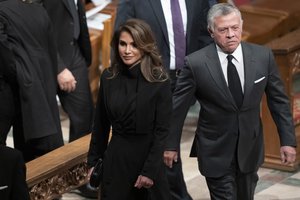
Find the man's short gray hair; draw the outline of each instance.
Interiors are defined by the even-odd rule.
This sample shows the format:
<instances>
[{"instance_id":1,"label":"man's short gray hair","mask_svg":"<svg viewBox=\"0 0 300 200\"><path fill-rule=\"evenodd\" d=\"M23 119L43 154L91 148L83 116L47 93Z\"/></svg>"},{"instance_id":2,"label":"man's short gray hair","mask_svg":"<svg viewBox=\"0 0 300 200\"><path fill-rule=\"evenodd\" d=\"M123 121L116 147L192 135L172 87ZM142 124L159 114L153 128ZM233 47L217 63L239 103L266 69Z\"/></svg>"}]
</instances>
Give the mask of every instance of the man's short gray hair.
<instances>
[{"instance_id":1,"label":"man's short gray hair","mask_svg":"<svg viewBox=\"0 0 300 200\"><path fill-rule=\"evenodd\" d=\"M212 30L213 32L214 28L214 20L216 17L223 16L227 15L233 12L235 12L240 18L242 22L242 19L241 14L238 8L232 4L228 3L219 3L214 5L213 5L210 9L207 15L207 19L208 29Z\"/></svg>"}]
</instances>

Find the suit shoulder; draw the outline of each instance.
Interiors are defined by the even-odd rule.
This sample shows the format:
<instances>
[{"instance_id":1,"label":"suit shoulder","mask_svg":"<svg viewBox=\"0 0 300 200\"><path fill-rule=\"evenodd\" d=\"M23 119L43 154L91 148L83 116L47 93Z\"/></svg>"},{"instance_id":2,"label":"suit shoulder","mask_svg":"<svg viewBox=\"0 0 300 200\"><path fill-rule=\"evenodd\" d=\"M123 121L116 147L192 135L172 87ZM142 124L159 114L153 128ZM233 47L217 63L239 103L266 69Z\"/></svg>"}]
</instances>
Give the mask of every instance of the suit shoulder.
<instances>
[{"instance_id":1,"label":"suit shoulder","mask_svg":"<svg viewBox=\"0 0 300 200\"><path fill-rule=\"evenodd\" d=\"M214 44L215 43L211 44L194 52L186 56L188 59L196 59L198 58L199 60L199 57L205 56L209 50L210 49L213 47Z\"/></svg>"},{"instance_id":2,"label":"suit shoulder","mask_svg":"<svg viewBox=\"0 0 300 200\"><path fill-rule=\"evenodd\" d=\"M250 48L254 51L271 51L271 49L269 47L257 44L245 42L242 42L242 46L244 46Z\"/></svg>"}]
</instances>

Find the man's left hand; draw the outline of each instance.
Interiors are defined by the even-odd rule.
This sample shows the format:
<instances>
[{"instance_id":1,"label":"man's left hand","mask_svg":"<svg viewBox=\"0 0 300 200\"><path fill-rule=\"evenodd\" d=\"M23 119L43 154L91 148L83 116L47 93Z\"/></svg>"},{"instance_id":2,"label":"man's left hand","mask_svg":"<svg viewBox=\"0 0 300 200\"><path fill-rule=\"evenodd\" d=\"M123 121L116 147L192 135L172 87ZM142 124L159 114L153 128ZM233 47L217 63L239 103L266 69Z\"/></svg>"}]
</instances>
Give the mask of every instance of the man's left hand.
<instances>
[{"instance_id":1,"label":"man's left hand","mask_svg":"<svg viewBox=\"0 0 300 200\"><path fill-rule=\"evenodd\" d=\"M176 151L164 151L164 163L170 168L172 168L173 164L174 161L176 163L178 160L178 152Z\"/></svg>"},{"instance_id":2,"label":"man's left hand","mask_svg":"<svg viewBox=\"0 0 300 200\"><path fill-rule=\"evenodd\" d=\"M280 149L281 159L282 163L287 164L287 165L290 164L294 163L296 159L296 151L295 147L287 146L282 146Z\"/></svg>"}]
</instances>

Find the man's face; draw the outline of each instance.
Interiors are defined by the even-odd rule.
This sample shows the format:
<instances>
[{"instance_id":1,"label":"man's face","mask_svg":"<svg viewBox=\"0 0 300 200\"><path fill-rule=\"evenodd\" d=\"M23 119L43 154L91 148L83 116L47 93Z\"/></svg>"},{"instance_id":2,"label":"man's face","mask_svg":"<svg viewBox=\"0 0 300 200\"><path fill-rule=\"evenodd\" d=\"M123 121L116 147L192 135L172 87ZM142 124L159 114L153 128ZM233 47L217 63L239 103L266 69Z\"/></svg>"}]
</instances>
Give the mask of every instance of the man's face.
<instances>
[{"instance_id":1,"label":"man's face","mask_svg":"<svg viewBox=\"0 0 300 200\"><path fill-rule=\"evenodd\" d=\"M238 15L233 12L229 14L224 16L215 17L214 26L214 30L209 30L211 34L212 37L218 46L226 53L231 53L237 48L241 41L242 33L242 21Z\"/></svg>"}]
</instances>

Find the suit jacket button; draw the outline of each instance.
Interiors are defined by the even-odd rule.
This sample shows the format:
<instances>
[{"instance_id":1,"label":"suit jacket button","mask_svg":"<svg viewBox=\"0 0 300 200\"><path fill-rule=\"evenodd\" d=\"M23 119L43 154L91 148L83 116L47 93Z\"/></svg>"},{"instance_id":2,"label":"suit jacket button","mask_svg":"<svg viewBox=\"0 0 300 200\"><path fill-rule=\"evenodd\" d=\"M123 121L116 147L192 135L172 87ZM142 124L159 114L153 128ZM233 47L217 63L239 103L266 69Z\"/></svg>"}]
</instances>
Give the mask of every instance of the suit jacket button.
<instances>
[{"instance_id":1,"label":"suit jacket button","mask_svg":"<svg viewBox=\"0 0 300 200\"><path fill-rule=\"evenodd\" d=\"M73 46L74 45L74 41L71 41L70 44L71 45Z\"/></svg>"}]
</instances>

